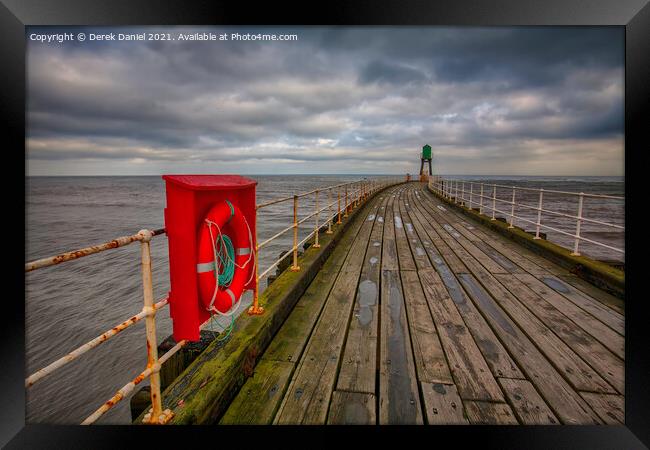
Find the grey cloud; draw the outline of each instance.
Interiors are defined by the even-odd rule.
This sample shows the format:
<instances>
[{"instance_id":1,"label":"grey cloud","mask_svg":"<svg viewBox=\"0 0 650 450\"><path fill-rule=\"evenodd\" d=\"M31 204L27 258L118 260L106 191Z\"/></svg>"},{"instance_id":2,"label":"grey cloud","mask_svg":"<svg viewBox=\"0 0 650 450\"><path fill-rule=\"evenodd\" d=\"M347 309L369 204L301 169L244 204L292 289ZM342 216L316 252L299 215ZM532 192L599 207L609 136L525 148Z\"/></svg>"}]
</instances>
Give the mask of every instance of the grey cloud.
<instances>
[{"instance_id":1,"label":"grey cloud","mask_svg":"<svg viewBox=\"0 0 650 450\"><path fill-rule=\"evenodd\" d=\"M50 47L28 43L28 161L96 161L110 173L112 162L140 159L168 164L223 160L245 169L250 153L265 161L294 161L296 170L305 170L313 161L331 169L339 160L345 171L370 167L379 171L403 170L405 161L417 166L417 150L427 141L450 161L463 161L470 173L482 158L517 160L524 171L526 162L536 160L542 153L560 159L555 149L566 149L562 142L584 142L574 160L576 169L591 145L595 156L605 142L622 151L623 60L622 31L615 28L380 28L282 28L283 32L299 33L299 42L184 42L106 43ZM157 30L232 32L238 28L157 28ZM248 27L239 32L277 32L281 29ZM537 141L537 148L521 144Z\"/></svg>"}]
</instances>

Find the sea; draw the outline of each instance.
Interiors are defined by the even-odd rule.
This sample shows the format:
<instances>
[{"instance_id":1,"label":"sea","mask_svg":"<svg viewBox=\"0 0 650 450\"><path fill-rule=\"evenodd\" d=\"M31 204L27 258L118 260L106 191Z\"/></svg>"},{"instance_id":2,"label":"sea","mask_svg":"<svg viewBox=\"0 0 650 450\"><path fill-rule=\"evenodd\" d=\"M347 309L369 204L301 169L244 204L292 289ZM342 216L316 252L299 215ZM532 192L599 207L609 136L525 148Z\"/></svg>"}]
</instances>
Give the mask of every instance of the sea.
<instances>
[{"instance_id":1,"label":"sea","mask_svg":"<svg viewBox=\"0 0 650 450\"><path fill-rule=\"evenodd\" d=\"M142 283L140 267L140 244L134 244L27 273L25 278L26 346L26 377L142 310ZM116 237L134 234L143 229L164 228L165 184L160 176L108 176L104 177L26 177L26 262L108 241ZM38 382L26 391L26 423L57 424L79 424L146 367L146 354L144 321L126 330ZM624 177L584 177L472 176L454 175L449 177L469 183L486 183L507 186L498 189L497 198L511 201L512 186L619 196L624 196ZM375 177L368 175L255 175L258 203L341 183ZM258 242L263 241L289 225L292 218L292 202L284 202L262 209L258 216ZM152 256L154 295L156 300L163 299L169 290L168 251L165 235L152 239ZM624 201L584 198L583 217L624 226ZM584 222L581 235L616 248L624 249L624 230ZM292 243L291 233L287 233L260 251L260 272L271 265ZM544 208L573 215L577 212L577 197L544 193ZM127 424L132 421L127 397L101 418L98 424ZM623 254L602 247L582 243L581 252L596 259L624 262ZM172 324L167 307L155 316L159 343L172 333ZM575 232L575 221L544 213L542 223L570 233ZM572 247L574 239L543 228L548 239L566 247ZM309 215L314 209L314 197L300 199L299 218ZM538 194L517 192L517 200L537 208ZM532 209L518 208L516 214L535 222L538 214ZM315 228L313 218L304 222L300 229L300 240ZM240 311L244 311L251 301L251 295L245 295ZM222 321L213 324L212 329L217 331L228 325ZM534 225L515 222L517 226L534 231ZM327 205L327 195L320 193L320 207ZM499 209L511 212L505 202ZM508 214L496 214L509 220Z\"/></svg>"}]
</instances>

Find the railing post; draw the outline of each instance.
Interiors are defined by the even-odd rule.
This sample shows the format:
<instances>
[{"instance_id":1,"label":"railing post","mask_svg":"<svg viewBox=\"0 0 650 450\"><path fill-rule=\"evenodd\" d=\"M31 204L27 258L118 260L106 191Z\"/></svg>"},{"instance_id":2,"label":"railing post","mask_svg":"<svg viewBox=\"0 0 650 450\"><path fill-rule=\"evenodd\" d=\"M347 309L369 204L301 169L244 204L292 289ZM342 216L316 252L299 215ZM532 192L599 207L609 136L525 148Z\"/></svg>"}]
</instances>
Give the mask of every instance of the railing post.
<instances>
[{"instance_id":1,"label":"railing post","mask_svg":"<svg viewBox=\"0 0 650 450\"><path fill-rule=\"evenodd\" d=\"M329 217L328 224L328 228L326 232L326 234L331 234L333 233L332 228L332 209L331 190L331 186L328 190L328 219Z\"/></svg>"},{"instance_id":2,"label":"railing post","mask_svg":"<svg viewBox=\"0 0 650 450\"><path fill-rule=\"evenodd\" d=\"M538 214L536 228L536 233L534 239L539 240L537 239L541 239L539 233L540 235L541 220L542 206L543 198L543 194L544 188L540 189L538 208Z\"/></svg>"},{"instance_id":3,"label":"railing post","mask_svg":"<svg viewBox=\"0 0 650 450\"><path fill-rule=\"evenodd\" d=\"M345 198L344 217L347 218L348 216L348 210L349 206L348 201L348 185L346 185L345 188Z\"/></svg>"},{"instance_id":4,"label":"railing post","mask_svg":"<svg viewBox=\"0 0 650 450\"><path fill-rule=\"evenodd\" d=\"M337 224L341 224L342 223L341 218L341 195L340 188L339 186L337 194L338 198L338 215Z\"/></svg>"},{"instance_id":5,"label":"railing post","mask_svg":"<svg viewBox=\"0 0 650 450\"><path fill-rule=\"evenodd\" d=\"M514 185L513 187L512 200L511 215L511 219L510 224L508 228L514 228L514 220L515 200L515 193L516 191Z\"/></svg>"},{"instance_id":6,"label":"railing post","mask_svg":"<svg viewBox=\"0 0 650 450\"><path fill-rule=\"evenodd\" d=\"M470 183L470 192L469 203L469 207L470 211L472 209L473 191L473 183Z\"/></svg>"},{"instance_id":7,"label":"railing post","mask_svg":"<svg viewBox=\"0 0 650 450\"><path fill-rule=\"evenodd\" d=\"M315 241L313 247L316 248L320 248L319 239L319 192L320 191L316 190L315 195Z\"/></svg>"},{"instance_id":8,"label":"railing post","mask_svg":"<svg viewBox=\"0 0 650 450\"><path fill-rule=\"evenodd\" d=\"M143 286L144 310L147 314L145 320L147 351L147 368L151 368L150 382L151 390L151 401L152 407L149 413L143 420L145 423L156 424L163 424L170 420L173 414L170 410L162 411L160 375L160 364L158 358L158 353L156 331L155 314L152 279L152 270L150 246L150 241L153 235L150 230L142 230L138 233L143 236L141 244L142 278Z\"/></svg>"},{"instance_id":9,"label":"railing post","mask_svg":"<svg viewBox=\"0 0 650 450\"><path fill-rule=\"evenodd\" d=\"M571 255L576 256L580 256L579 249L580 238L581 224L583 209L583 203L584 193L581 192L579 196L578 212L576 226L576 234L574 246L574 249Z\"/></svg>"},{"instance_id":10,"label":"railing post","mask_svg":"<svg viewBox=\"0 0 650 450\"><path fill-rule=\"evenodd\" d=\"M247 313L250 315L260 315L264 313L264 308L259 305L259 252L257 234L257 207L255 211L254 222L255 229L254 252L254 258L255 284L253 294L253 303L248 309Z\"/></svg>"},{"instance_id":11,"label":"railing post","mask_svg":"<svg viewBox=\"0 0 650 450\"><path fill-rule=\"evenodd\" d=\"M484 188L484 184L482 183L479 185L481 186L480 195L479 214L483 214L483 204Z\"/></svg>"},{"instance_id":12,"label":"railing post","mask_svg":"<svg viewBox=\"0 0 650 450\"><path fill-rule=\"evenodd\" d=\"M294 222L293 225L294 229L293 238L293 264L290 269L290 270L295 272L300 270L300 267L298 265L298 204L298 196L294 194L293 211Z\"/></svg>"},{"instance_id":13,"label":"railing post","mask_svg":"<svg viewBox=\"0 0 650 450\"><path fill-rule=\"evenodd\" d=\"M492 216L491 220L493 221L496 220L495 216L496 198L496 185L493 186L492 206Z\"/></svg>"},{"instance_id":14,"label":"railing post","mask_svg":"<svg viewBox=\"0 0 650 450\"><path fill-rule=\"evenodd\" d=\"M461 187L461 198L463 206L464 206L465 202L465 196L464 198L465 192L465 183L463 180Z\"/></svg>"}]
</instances>

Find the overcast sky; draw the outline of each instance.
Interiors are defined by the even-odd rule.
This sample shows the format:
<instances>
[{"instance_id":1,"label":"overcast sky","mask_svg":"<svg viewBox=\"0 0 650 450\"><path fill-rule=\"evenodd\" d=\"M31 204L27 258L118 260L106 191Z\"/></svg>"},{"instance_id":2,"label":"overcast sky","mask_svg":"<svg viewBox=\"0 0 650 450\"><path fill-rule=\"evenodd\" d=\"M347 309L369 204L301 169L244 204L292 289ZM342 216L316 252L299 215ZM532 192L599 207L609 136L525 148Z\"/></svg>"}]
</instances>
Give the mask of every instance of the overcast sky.
<instances>
[{"instance_id":1,"label":"overcast sky","mask_svg":"<svg viewBox=\"0 0 650 450\"><path fill-rule=\"evenodd\" d=\"M411 173L419 171L419 151L426 142L433 147L435 172L445 174L525 175L623 175L623 129L624 31L622 27L446 28L437 27L341 28L266 27L66 28L29 27L28 32L28 95L27 166L29 175L101 175L183 173ZM43 43L29 40L29 34L55 31L132 33L145 31L184 32L298 34L297 42L88 42Z\"/></svg>"}]
</instances>

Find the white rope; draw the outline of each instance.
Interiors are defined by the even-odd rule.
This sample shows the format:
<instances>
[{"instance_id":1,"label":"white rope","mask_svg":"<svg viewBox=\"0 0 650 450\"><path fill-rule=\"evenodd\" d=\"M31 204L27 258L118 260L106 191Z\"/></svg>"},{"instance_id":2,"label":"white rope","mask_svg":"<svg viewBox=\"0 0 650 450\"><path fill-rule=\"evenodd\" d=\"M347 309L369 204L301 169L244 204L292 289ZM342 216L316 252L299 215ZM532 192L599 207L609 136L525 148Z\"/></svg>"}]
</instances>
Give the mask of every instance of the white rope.
<instances>
[{"instance_id":1,"label":"white rope","mask_svg":"<svg viewBox=\"0 0 650 450\"><path fill-rule=\"evenodd\" d=\"M206 218L205 220L209 231L213 250L215 270L215 286L212 298L207 309L212 315L213 311L222 316L232 316L237 312L241 303L241 296L235 303L231 298L231 308L226 312L219 311L214 305L219 286L218 279L217 254L216 243L211 226L214 225L217 229L222 248L225 248L225 244L221 230L218 224ZM245 285L249 284L252 280L255 272L255 267L257 263L256 258L253 258L253 252L257 252L253 247L252 232L245 216L242 215L248 231L250 248L249 257L240 267L228 254L226 250L224 253L228 261L232 263L235 267L242 270L245 269L252 259L254 261L253 270L251 270L251 275ZM226 288L231 284L227 284Z\"/></svg>"}]
</instances>

